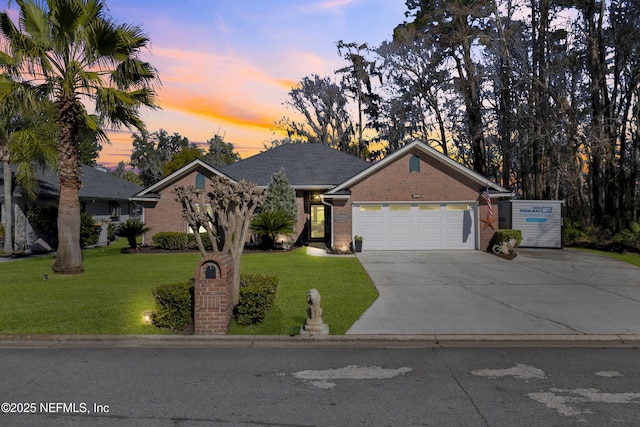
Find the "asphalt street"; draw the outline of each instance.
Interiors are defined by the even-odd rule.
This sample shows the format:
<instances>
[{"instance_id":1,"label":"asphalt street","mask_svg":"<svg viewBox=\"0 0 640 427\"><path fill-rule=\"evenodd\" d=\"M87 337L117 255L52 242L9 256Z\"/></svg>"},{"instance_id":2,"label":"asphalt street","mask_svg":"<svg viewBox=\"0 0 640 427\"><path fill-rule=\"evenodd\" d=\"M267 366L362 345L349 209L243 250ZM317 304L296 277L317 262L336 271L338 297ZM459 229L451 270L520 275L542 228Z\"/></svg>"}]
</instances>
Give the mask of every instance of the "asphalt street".
<instances>
[{"instance_id":1,"label":"asphalt street","mask_svg":"<svg viewBox=\"0 0 640 427\"><path fill-rule=\"evenodd\" d=\"M0 426L205 426L612 426L640 426L640 350L636 348L445 348L429 346L394 348L390 343L382 346L348 347L323 344L300 346L218 346L214 344L189 346L119 345L68 345L52 343L42 346L31 343L0 343L0 369L2 380Z\"/></svg>"}]
</instances>

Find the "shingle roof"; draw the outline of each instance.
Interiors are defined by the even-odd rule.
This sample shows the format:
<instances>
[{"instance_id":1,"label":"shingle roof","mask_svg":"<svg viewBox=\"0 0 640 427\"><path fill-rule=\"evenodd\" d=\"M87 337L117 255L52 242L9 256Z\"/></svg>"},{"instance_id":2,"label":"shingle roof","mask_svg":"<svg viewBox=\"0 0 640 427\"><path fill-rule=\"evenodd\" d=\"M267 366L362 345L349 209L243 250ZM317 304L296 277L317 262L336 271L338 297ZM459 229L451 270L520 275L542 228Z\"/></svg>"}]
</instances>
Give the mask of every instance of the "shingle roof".
<instances>
[{"instance_id":1,"label":"shingle roof","mask_svg":"<svg viewBox=\"0 0 640 427\"><path fill-rule=\"evenodd\" d=\"M82 165L82 177L81 175L82 186L80 190L80 198L84 199L105 200L126 200L143 189L143 187L120 178L116 176L99 170L90 166ZM59 196L59 179L58 174L48 169L44 171L36 169L37 176L40 188L39 197L55 197ZM4 183L0 175L0 188L4 188ZM17 188L13 195L20 196L21 194ZM0 172L4 168L0 165ZM0 191L0 199L3 193Z\"/></svg>"},{"instance_id":2,"label":"shingle roof","mask_svg":"<svg viewBox=\"0 0 640 427\"><path fill-rule=\"evenodd\" d=\"M265 187L271 182L272 176L283 168L290 185L297 188L312 187L324 187L329 188L339 184L368 168L372 164L352 155L336 150L325 145L312 143L304 143L300 144L284 144L223 168L224 173L238 181L243 179Z\"/></svg>"}]
</instances>

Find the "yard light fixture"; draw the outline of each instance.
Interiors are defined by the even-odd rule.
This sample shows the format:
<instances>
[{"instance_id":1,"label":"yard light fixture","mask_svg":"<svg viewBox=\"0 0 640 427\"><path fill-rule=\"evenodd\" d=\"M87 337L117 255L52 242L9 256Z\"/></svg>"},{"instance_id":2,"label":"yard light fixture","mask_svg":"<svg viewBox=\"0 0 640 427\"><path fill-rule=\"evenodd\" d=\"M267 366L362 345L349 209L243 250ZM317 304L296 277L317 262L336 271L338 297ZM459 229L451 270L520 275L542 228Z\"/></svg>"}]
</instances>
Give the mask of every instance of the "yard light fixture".
<instances>
[{"instance_id":1,"label":"yard light fixture","mask_svg":"<svg viewBox=\"0 0 640 427\"><path fill-rule=\"evenodd\" d=\"M143 322L147 325L151 325L153 321L153 312L151 311L145 311L143 314Z\"/></svg>"}]
</instances>

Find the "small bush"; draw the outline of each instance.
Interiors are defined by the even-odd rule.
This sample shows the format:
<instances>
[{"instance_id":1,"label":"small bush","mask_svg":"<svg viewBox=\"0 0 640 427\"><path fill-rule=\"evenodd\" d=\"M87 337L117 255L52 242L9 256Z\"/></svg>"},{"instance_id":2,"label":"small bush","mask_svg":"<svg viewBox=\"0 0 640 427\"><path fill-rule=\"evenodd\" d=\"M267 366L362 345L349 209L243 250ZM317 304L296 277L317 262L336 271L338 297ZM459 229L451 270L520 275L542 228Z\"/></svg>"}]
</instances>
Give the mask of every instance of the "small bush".
<instances>
[{"instance_id":1,"label":"small bush","mask_svg":"<svg viewBox=\"0 0 640 427\"><path fill-rule=\"evenodd\" d=\"M156 326L177 331L185 331L193 320L193 293L194 285L190 282L179 283L160 286L153 290L153 294L156 304L156 309L153 315L153 322Z\"/></svg>"},{"instance_id":2,"label":"small bush","mask_svg":"<svg viewBox=\"0 0 640 427\"><path fill-rule=\"evenodd\" d=\"M91 246L97 244L99 240L99 234L101 229L100 225L95 222L93 215L86 212L81 212L81 246L84 247Z\"/></svg>"},{"instance_id":3,"label":"small bush","mask_svg":"<svg viewBox=\"0 0 640 427\"><path fill-rule=\"evenodd\" d=\"M265 317L275 298L278 284L278 277L270 275L248 274L242 274L241 278L239 302L234 311L237 323L241 325L248 325L261 322Z\"/></svg>"},{"instance_id":4,"label":"small bush","mask_svg":"<svg viewBox=\"0 0 640 427\"><path fill-rule=\"evenodd\" d=\"M193 233L171 232L159 232L153 236L152 241L153 246L160 249L180 251L189 250L196 250L198 249L195 237ZM200 233L205 250L212 250L212 245L207 233Z\"/></svg>"},{"instance_id":5,"label":"small bush","mask_svg":"<svg viewBox=\"0 0 640 427\"><path fill-rule=\"evenodd\" d=\"M588 233L588 232L581 228L578 223L569 219L565 219L563 229L563 240L566 245L571 245L577 242L585 242L591 240L591 238Z\"/></svg>"},{"instance_id":6,"label":"small bush","mask_svg":"<svg viewBox=\"0 0 640 427\"><path fill-rule=\"evenodd\" d=\"M108 225L107 226L107 238L108 242L112 242L116 240L118 236L117 237L115 233L119 224L118 222L109 221Z\"/></svg>"},{"instance_id":7,"label":"small bush","mask_svg":"<svg viewBox=\"0 0 640 427\"><path fill-rule=\"evenodd\" d=\"M521 230L507 229L500 229L495 232L493 240L497 244L503 242L508 242L512 239L515 239L516 241L515 247L517 247L521 244L522 238L522 234Z\"/></svg>"},{"instance_id":8,"label":"small bush","mask_svg":"<svg viewBox=\"0 0 640 427\"><path fill-rule=\"evenodd\" d=\"M628 229L624 229L619 233L613 236L613 240L614 244L621 246L623 250L633 251L636 252L640 251L640 226L637 222L632 222Z\"/></svg>"},{"instance_id":9,"label":"small bush","mask_svg":"<svg viewBox=\"0 0 640 427\"><path fill-rule=\"evenodd\" d=\"M137 248L137 238L146 232L150 230L150 228L146 227L145 223L134 219L128 219L126 222L120 223L117 227L115 231L115 235L122 237L127 238L129 246L132 250Z\"/></svg>"},{"instance_id":10,"label":"small bush","mask_svg":"<svg viewBox=\"0 0 640 427\"><path fill-rule=\"evenodd\" d=\"M272 248L274 245L276 237L280 234L287 235L292 233L295 221L291 214L283 210L276 210L272 211L264 211L256 215L253 219L250 226L251 231L261 236L263 246L266 248Z\"/></svg>"},{"instance_id":11,"label":"small bush","mask_svg":"<svg viewBox=\"0 0 640 427\"><path fill-rule=\"evenodd\" d=\"M58 245L58 234L57 223L58 207L57 203L47 203L49 204L29 207L27 210L26 215L30 224L37 236L42 238L50 244L52 248L57 249Z\"/></svg>"},{"instance_id":12,"label":"small bush","mask_svg":"<svg viewBox=\"0 0 640 427\"><path fill-rule=\"evenodd\" d=\"M152 239L153 246L161 249L168 250L186 250L190 249L189 236L187 233L175 232L159 232L154 235Z\"/></svg>"}]
</instances>

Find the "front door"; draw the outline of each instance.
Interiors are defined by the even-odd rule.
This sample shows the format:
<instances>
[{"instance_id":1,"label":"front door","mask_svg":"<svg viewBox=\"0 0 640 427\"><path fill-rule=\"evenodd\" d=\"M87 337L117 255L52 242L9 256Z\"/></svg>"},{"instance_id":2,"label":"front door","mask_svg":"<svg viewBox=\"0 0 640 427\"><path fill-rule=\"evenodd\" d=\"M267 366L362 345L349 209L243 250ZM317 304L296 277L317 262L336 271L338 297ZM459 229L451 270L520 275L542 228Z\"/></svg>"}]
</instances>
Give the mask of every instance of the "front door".
<instances>
[{"instance_id":1,"label":"front door","mask_svg":"<svg viewBox=\"0 0 640 427\"><path fill-rule=\"evenodd\" d=\"M310 223L310 239L316 240L317 239L324 239L325 235L325 205L310 205L311 212Z\"/></svg>"}]
</instances>

